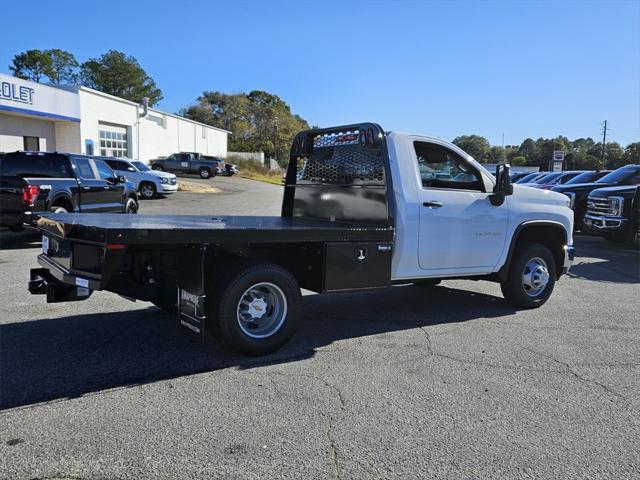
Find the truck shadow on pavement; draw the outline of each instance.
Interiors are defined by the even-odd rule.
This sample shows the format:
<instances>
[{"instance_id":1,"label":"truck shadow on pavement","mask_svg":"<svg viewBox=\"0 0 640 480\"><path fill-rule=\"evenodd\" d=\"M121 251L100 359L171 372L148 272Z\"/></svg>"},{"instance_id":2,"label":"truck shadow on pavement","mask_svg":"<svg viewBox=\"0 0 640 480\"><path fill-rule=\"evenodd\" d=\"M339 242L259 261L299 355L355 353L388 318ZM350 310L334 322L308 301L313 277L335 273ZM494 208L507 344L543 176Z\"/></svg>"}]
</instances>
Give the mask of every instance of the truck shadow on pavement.
<instances>
[{"instance_id":1,"label":"truck shadow on pavement","mask_svg":"<svg viewBox=\"0 0 640 480\"><path fill-rule=\"evenodd\" d=\"M122 388L232 367L243 369L290 362L313 357L317 350L340 340L449 323L463 322L480 318L497 318L510 315L515 311L500 298L446 287L423 288L407 285L379 291L305 296L303 302L305 315L296 335L283 349L269 356L252 358L243 357L226 350L212 338L204 344L178 323L175 317L152 307L128 311L91 314L4 324L0 326L0 410L31 405L42 402L75 398L115 388Z\"/></svg>"}]
</instances>

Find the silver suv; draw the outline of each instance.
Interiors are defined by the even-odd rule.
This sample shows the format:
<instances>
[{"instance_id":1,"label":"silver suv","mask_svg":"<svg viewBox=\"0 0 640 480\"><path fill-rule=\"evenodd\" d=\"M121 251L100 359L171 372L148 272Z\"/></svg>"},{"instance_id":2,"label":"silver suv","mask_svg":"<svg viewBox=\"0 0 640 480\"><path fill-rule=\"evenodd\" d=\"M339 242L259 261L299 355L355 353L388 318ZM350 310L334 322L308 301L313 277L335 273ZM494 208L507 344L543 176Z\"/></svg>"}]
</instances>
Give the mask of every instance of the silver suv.
<instances>
[{"instance_id":1,"label":"silver suv","mask_svg":"<svg viewBox=\"0 0 640 480\"><path fill-rule=\"evenodd\" d=\"M174 174L162 171L152 170L146 164L141 161L135 160L104 158L108 165L119 175L123 175L130 181L134 183L142 198L147 199L151 199L159 195L165 195L174 193L178 189L176 176Z\"/></svg>"}]
</instances>

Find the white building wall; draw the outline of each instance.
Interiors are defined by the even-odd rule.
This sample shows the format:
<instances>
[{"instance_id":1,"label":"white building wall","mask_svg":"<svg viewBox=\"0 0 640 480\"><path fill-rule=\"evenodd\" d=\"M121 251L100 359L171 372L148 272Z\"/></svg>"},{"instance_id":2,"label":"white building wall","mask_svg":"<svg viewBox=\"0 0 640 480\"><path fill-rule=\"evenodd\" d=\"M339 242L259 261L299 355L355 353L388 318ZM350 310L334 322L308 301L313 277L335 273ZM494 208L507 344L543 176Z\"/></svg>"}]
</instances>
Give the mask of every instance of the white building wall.
<instances>
[{"instance_id":1,"label":"white building wall","mask_svg":"<svg viewBox=\"0 0 640 480\"><path fill-rule=\"evenodd\" d=\"M0 113L0 152L7 152L25 149L23 136L31 136L40 138L40 151L52 151L56 150L55 122L47 120L42 120L10 113Z\"/></svg>"},{"instance_id":2,"label":"white building wall","mask_svg":"<svg viewBox=\"0 0 640 480\"><path fill-rule=\"evenodd\" d=\"M23 136L34 136L40 138L40 149L44 151L59 151L87 154L86 141L92 141L95 155L101 155L99 130L104 129L116 132L117 140L121 139L123 127L127 137L127 157L146 161L159 156L166 156L179 151L189 151L226 157L228 132L203 125L181 117L154 109L149 109L147 117L139 118L142 108L135 103L83 87L71 87L57 88L26 81L0 74L0 108L0 151L22 150L24 146Z\"/></svg>"},{"instance_id":3,"label":"white building wall","mask_svg":"<svg viewBox=\"0 0 640 480\"><path fill-rule=\"evenodd\" d=\"M115 126L126 127L128 136L128 157L138 159L138 139L135 128L137 119L137 106L132 103L85 89L79 89L81 120L81 151L86 154L85 141L89 140L93 141L95 154L100 155L100 143L99 132L101 123L111 124Z\"/></svg>"},{"instance_id":4,"label":"white building wall","mask_svg":"<svg viewBox=\"0 0 640 480\"><path fill-rule=\"evenodd\" d=\"M211 155L226 156L228 132L223 131L153 109L149 109L147 117L137 118L143 111L137 104L83 88L80 90L81 120L81 150L85 153L85 141L90 139L94 142L95 153L99 155L100 145L99 132L101 123L127 127L129 147L128 156L132 158L144 161L182 151L196 152ZM206 138L201 137L204 128Z\"/></svg>"},{"instance_id":5,"label":"white building wall","mask_svg":"<svg viewBox=\"0 0 640 480\"><path fill-rule=\"evenodd\" d=\"M82 153L81 131L80 124L72 122L55 122L55 138L56 150L60 152L73 153Z\"/></svg>"}]
</instances>

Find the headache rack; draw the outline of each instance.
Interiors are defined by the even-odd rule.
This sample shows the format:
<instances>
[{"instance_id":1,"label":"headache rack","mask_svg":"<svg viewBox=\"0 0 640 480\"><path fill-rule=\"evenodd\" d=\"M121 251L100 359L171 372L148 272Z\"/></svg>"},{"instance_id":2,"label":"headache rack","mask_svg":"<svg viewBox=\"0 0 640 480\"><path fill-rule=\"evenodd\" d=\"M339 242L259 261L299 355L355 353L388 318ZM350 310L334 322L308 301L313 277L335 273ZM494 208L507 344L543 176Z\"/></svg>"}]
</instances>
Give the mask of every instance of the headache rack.
<instances>
[{"instance_id":1,"label":"headache rack","mask_svg":"<svg viewBox=\"0 0 640 480\"><path fill-rule=\"evenodd\" d=\"M371 122L331 128L308 130L298 134L293 141L286 177L282 213L283 217L303 217L393 226L393 216L394 210L391 179L385 133L381 127Z\"/></svg>"}]
</instances>

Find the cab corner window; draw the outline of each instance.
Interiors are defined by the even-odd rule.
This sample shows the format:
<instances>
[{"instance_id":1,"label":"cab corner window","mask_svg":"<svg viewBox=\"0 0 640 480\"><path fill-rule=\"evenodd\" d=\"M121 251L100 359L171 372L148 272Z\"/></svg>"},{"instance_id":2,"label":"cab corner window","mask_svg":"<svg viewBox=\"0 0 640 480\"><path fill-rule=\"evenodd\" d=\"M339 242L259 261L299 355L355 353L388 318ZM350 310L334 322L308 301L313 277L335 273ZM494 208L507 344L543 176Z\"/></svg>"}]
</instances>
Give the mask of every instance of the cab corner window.
<instances>
[{"instance_id":1,"label":"cab corner window","mask_svg":"<svg viewBox=\"0 0 640 480\"><path fill-rule=\"evenodd\" d=\"M483 191L483 184L479 173L468 163L461 157L446 147L430 143L416 141L414 144L421 180L423 188L435 188L461 190L472 190Z\"/></svg>"}]
</instances>

